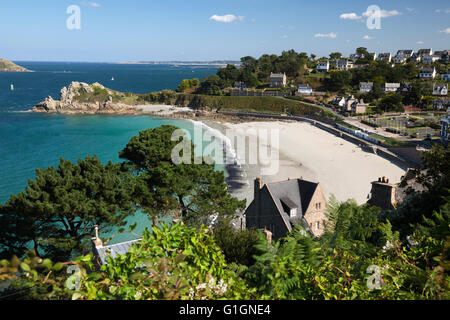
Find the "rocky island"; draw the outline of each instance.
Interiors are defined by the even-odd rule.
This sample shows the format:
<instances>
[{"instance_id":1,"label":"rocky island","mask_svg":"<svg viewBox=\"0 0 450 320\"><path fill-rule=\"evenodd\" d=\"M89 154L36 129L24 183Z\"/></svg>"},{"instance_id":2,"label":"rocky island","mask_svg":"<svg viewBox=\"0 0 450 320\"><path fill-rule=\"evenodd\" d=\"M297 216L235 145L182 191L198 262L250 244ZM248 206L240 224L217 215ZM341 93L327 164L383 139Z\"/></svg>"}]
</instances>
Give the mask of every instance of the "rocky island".
<instances>
[{"instance_id":1,"label":"rocky island","mask_svg":"<svg viewBox=\"0 0 450 320\"><path fill-rule=\"evenodd\" d=\"M60 92L60 100L55 100L50 96L35 106L31 111L38 112L61 113L69 114L74 113L83 113L87 114L102 113L118 113L135 111L133 99L128 99L127 101L125 94L106 88L99 83L89 84L81 82L73 82L67 87L63 87Z\"/></svg>"},{"instance_id":2,"label":"rocky island","mask_svg":"<svg viewBox=\"0 0 450 320\"><path fill-rule=\"evenodd\" d=\"M8 60L0 58L0 72L31 72L31 71L12 62Z\"/></svg>"}]
</instances>

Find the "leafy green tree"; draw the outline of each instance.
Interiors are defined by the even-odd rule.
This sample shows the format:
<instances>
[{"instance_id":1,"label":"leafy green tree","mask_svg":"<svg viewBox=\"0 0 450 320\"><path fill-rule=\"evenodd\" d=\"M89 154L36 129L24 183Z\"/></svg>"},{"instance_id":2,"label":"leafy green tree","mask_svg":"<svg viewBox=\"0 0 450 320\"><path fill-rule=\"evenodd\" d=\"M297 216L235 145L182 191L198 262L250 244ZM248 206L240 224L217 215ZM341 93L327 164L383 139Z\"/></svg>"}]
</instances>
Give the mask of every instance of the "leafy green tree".
<instances>
[{"instance_id":1,"label":"leafy green tree","mask_svg":"<svg viewBox=\"0 0 450 320\"><path fill-rule=\"evenodd\" d=\"M164 125L158 128L141 131L138 136L132 137L126 146L119 154L121 158L127 160L124 164L136 177L136 186L134 196L139 206L147 213L156 218L162 215L171 214L176 218L181 218L187 223L198 225L211 215L216 214L220 216L233 216L236 210L245 208L245 201L240 201L230 196L223 172L215 170L214 165L209 163L203 158L195 158L193 151L195 147L191 141L182 137L178 140L172 141L172 134L179 128L169 125ZM192 152L188 155L180 155L181 157L186 156L190 163L175 164L172 159L172 150L184 140Z\"/></svg>"},{"instance_id":2,"label":"leafy green tree","mask_svg":"<svg viewBox=\"0 0 450 320\"><path fill-rule=\"evenodd\" d=\"M254 264L254 260L253 256L259 253L255 246L259 239L258 231L250 229L235 230L233 226L227 222L223 222L214 228L214 237L216 242L224 253L227 263L234 263L247 266Z\"/></svg>"},{"instance_id":3,"label":"leafy green tree","mask_svg":"<svg viewBox=\"0 0 450 320\"><path fill-rule=\"evenodd\" d=\"M226 82L217 75L212 75L204 78L198 90L197 89L197 93L209 95L222 95L222 89L226 87Z\"/></svg>"},{"instance_id":4,"label":"leafy green tree","mask_svg":"<svg viewBox=\"0 0 450 320\"><path fill-rule=\"evenodd\" d=\"M402 102L402 96L398 94L394 93L393 94L389 94L383 97L380 102L380 107L382 111L389 112L395 111L400 112L404 112L404 108Z\"/></svg>"},{"instance_id":5,"label":"leafy green tree","mask_svg":"<svg viewBox=\"0 0 450 320\"><path fill-rule=\"evenodd\" d=\"M76 258L70 263L79 267L80 289L74 290L67 286L72 280L61 263L54 264L49 259L43 260L30 252L23 261L16 259L0 261L0 280L11 280L8 290L2 294L11 295L16 299L40 299L105 300L140 300L245 299L254 298L253 290L249 289L244 281L237 277L235 273L227 268L224 255L216 244L210 230L204 227L197 230L178 223L169 226L162 224L161 228L153 228L152 234L145 230L142 240L132 245L128 253L107 258L107 264L96 269L92 262L92 254Z\"/></svg>"},{"instance_id":6,"label":"leafy green tree","mask_svg":"<svg viewBox=\"0 0 450 320\"><path fill-rule=\"evenodd\" d=\"M335 71L330 74L330 78L326 78L325 83L327 90L334 91L339 91L344 89L350 84L351 78L351 73L348 71Z\"/></svg>"},{"instance_id":7,"label":"leafy green tree","mask_svg":"<svg viewBox=\"0 0 450 320\"><path fill-rule=\"evenodd\" d=\"M198 78L193 78L195 79L186 79L182 80L182 81L176 90L178 92L184 92L189 89L197 87L200 83Z\"/></svg>"},{"instance_id":8,"label":"leafy green tree","mask_svg":"<svg viewBox=\"0 0 450 320\"><path fill-rule=\"evenodd\" d=\"M259 83L258 78L252 73L246 70L243 70L240 75L239 74L238 80L243 82L249 87L255 87L260 84Z\"/></svg>"},{"instance_id":9,"label":"leafy green tree","mask_svg":"<svg viewBox=\"0 0 450 320\"><path fill-rule=\"evenodd\" d=\"M225 68L221 68L217 71L217 75L225 82L227 87L229 87L233 85L238 79L241 73L240 70L235 67L235 65L228 64Z\"/></svg>"},{"instance_id":10,"label":"leafy green tree","mask_svg":"<svg viewBox=\"0 0 450 320\"><path fill-rule=\"evenodd\" d=\"M258 63L258 60L253 57L249 56L246 56L241 58L241 64L242 68L252 73L256 72L257 67Z\"/></svg>"},{"instance_id":11,"label":"leafy green tree","mask_svg":"<svg viewBox=\"0 0 450 320\"><path fill-rule=\"evenodd\" d=\"M79 160L76 164L61 158L58 168L36 169L36 179L29 181L25 191L16 195L12 195L8 201L0 207L0 226L2 231L0 235L0 250L2 256L21 255L27 247L32 247L39 254L61 259L69 257L72 253L79 254L85 249L90 239L94 234L94 226L98 224L100 232L108 232L114 227L126 225L125 218L134 212L134 206L131 198L132 186L129 174L122 172L119 165L109 163L104 167L96 156L88 157L84 160Z\"/></svg>"},{"instance_id":12,"label":"leafy green tree","mask_svg":"<svg viewBox=\"0 0 450 320\"><path fill-rule=\"evenodd\" d=\"M338 52L334 52L329 55L330 59L340 59L342 57L342 53Z\"/></svg>"}]
</instances>

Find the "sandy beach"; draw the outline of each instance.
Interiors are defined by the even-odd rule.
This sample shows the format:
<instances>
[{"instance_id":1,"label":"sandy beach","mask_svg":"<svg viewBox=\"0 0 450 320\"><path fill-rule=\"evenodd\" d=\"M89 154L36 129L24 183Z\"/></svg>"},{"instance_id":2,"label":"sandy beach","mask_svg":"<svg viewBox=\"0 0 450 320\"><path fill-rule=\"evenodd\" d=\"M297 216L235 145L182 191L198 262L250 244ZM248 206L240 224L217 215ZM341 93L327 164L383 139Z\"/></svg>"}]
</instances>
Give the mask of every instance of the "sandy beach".
<instances>
[{"instance_id":1,"label":"sandy beach","mask_svg":"<svg viewBox=\"0 0 450 320\"><path fill-rule=\"evenodd\" d=\"M279 141L279 147L269 141L268 135L259 135L258 142L259 146L269 146L271 152L279 155L279 165L276 173L264 174L264 166L260 163L253 165L247 164L251 153L255 153L254 148L248 148L249 142L246 146L246 162L240 160L245 173L240 175L241 188L231 192L241 199L247 199L247 205L253 198L253 180L257 177L261 177L264 182L270 182L303 177L306 180L320 182L328 198L333 194L340 202L352 198L360 204L365 203L371 188L371 182L376 180L380 177L384 176L394 182L398 182L405 171L393 163L377 155L363 151L356 145L311 125L306 123L273 121L262 122L220 123L209 121L207 125L214 127L231 139L235 136L243 133L247 136L253 135L252 131L263 129L278 131ZM239 176L233 178L239 181Z\"/></svg>"}]
</instances>

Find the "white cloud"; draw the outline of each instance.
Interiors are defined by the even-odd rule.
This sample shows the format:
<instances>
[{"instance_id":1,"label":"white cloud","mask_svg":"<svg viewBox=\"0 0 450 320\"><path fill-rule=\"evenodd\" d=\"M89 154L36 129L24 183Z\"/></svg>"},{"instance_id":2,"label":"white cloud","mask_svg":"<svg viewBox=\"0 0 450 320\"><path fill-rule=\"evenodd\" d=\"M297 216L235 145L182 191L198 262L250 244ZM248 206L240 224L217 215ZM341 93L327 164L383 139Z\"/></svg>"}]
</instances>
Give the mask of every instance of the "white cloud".
<instances>
[{"instance_id":1,"label":"white cloud","mask_svg":"<svg viewBox=\"0 0 450 320\"><path fill-rule=\"evenodd\" d=\"M424 44L424 42L422 41L417 41L416 44Z\"/></svg>"},{"instance_id":2,"label":"white cloud","mask_svg":"<svg viewBox=\"0 0 450 320\"><path fill-rule=\"evenodd\" d=\"M387 11L389 10L380 10L380 16L381 18L385 18L394 16L401 15L401 14L399 11L395 10ZM367 11L362 14L362 15L366 17L370 17L374 14L373 13L372 11Z\"/></svg>"},{"instance_id":3,"label":"white cloud","mask_svg":"<svg viewBox=\"0 0 450 320\"><path fill-rule=\"evenodd\" d=\"M374 38L369 36L370 35L367 35L363 36L364 41L365 40L369 40Z\"/></svg>"},{"instance_id":4,"label":"white cloud","mask_svg":"<svg viewBox=\"0 0 450 320\"><path fill-rule=\"evenodd\" d=\"M283 38L288 38L288 35L283 35Z\"/></svg>"},{"instance_id":5,"label":"white cloud","mask_svg":"<svg viewBox=\"0 0 450 320\"><path fill-rule=\"evenodd\" d=\"M314 37L315 37L324 38L322 37L331 38L336 38L337 36L337 34L332 32L331 33L325 34L319 33L314 35Z\"/></svg>"},{"instance_id":6,"label":"white cloud","mask_svg":"<svg viewBox=\"0 0 450 320\"><path fill-rule=\"evenodd\" d=\"M413 12L414 10L414 8L411 8L407 7L406 10L410 12Z\"/></svg>"},{"instance_id":7,"label":"white cloud","mask_svg":"<svg viewBox=\"0 0 450 320\"><path fill-rule=\"evenodd\" d=\"M242 16L236 16L232 14L228 14L223 16L215 15L211 16L209 19L217 22L228 23L238 20L241 21L245 18Z\"/></svg>"},{"instance_id":8,"label":"white cloud","mask_svg":"<svg viewBox=\"0 0 450 320\"><path fill-rule=\"evenodd\" d=\"M450 9L436 9L435 12L438 13L444 13L448 14L450 13Z\"/></svg>"},{"instance_id":9,"label":"white cloud","mask_svg":"<svg viewBox=\"0 0 450 320\"><path fill-rule=\"evenodd\" d=\"M443 30L438 31L441 33L443 33L450 34L450 27L447 28Z\"/></svg>"},{"instance_id":10,"label":"white cloud","mask_svg":"<svg viewBox=\"0 0 450 320\"><path fill-rule=\"evenodd\" d=\"M101 4L100 4L96 2L90 2L84 1L83 0L82 5L86 6L97 7L95 8L101 7Z\"/></svg>"},{"instance_id":11,"label":"white cloud","mask_svg":"<svg viewBox=\"0 0 450 320\"><path fill-rule=\"evenodd\" d=\"M363 17L359 16L355 13L344 13L340 15L340 19L349 20L358 20L362 18Z\"/></svg>"}]
</instances>

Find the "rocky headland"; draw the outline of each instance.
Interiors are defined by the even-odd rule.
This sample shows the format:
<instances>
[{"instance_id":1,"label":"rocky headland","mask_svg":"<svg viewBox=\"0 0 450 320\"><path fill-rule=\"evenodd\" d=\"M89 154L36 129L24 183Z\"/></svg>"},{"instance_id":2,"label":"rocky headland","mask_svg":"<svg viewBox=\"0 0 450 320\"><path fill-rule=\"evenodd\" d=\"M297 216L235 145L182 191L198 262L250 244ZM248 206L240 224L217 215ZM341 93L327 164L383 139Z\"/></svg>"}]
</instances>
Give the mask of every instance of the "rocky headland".
<instances>
[{"instance_id":1,"label":"rocky headland","mask_svg":"<svg viewBox=\"0 0 450 320\"><path fill-rule=\"evenodd\" d=\"M68 114L120 114L143 115L151 115L170 118L179 118L201 120L216 120L234 122L239 122L242 120L237 117L219 114L212 110L205 109L201 110L197 109L195 110L185 105L181 106L174 106L174 99L165 99L161 97L165 91L147 94L135 94L127 92L120 92L105 87L98 83L89 84L81 82L73 82L67 87L63 87L60 92L60 97L57 101L50 96L32 108L32 112Z\"/></svg>"},{"instance_id":2,"label":"rocky headland","mask_svg":"<svg viewBox=\"0 0 450 320\"><path fill-rule=\"evenodd\" d=\"M118 101L121 97L119 92L106 88L99 83L89 84L81 82L73 82L67 87L63 87L60 92L60 100L54 100L50 95L43 101L36 105L32 110L34 112L43 112L54 113L75 114L116 113L120 113L135 112L136 110L133 105L134 104Z\"/></svg>"},{"instance_id":3,"label":"rocky headland","mask_svg":"<svg viewBox=\"0 0 450 320\"><path fill-rule=\"evenodd\" d=\"M10 61L5 59L0 58L0 72L31 72L31 71Z\"/></svg>"}]
</instances>

